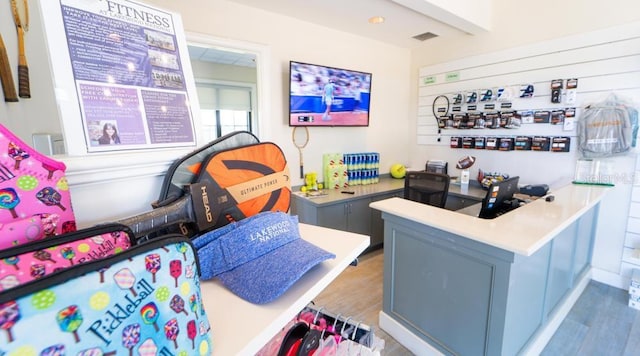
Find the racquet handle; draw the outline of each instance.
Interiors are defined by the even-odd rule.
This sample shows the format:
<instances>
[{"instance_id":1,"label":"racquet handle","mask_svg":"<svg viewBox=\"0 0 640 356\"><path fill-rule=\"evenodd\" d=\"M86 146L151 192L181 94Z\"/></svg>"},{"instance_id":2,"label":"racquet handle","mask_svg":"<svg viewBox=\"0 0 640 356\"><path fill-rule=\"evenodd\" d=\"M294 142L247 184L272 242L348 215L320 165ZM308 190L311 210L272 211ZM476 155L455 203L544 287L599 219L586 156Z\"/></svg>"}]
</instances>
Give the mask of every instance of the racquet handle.
<instances>
[{"instance_id":1,"label":"racquet handle","mask_svg":"<svg viewBox=\"0 0 640 356\"><path fill-rule=\"evenodd\" d=\"M196 222L193 213L191 196L187 195L177 200L172 204L154 209L148 212L120 220L118 222L127 226L132 230L136 239L138 239L158 230L178 223L189 222Z\"/></svg>"},{"instance_id":2,"label":"racquet handle","mask_svg":"<svg viewBox=\"0 0 640 356\"><path fill-rule=\"evenodd\" d=\"M27 62L25 53L24 40L24 32L23 27L19 26L17 27L18 35L19 59L18 64L18 95L22 98L31 98L30 90L29 70Z\"/></svg>"},{"instance_id":3,"label":"racquet handle","mask_svg":"<svg viewBox=\"0 0 640 356\"><path fill-rule=\"evenodd\" d=\"M300 178L304 178L304 170L302 164L300 167Z\"/></svg>"},{"instance_id":4,"label":"racquet handle","mask_svg":"<svg viewBox=\"0 0 640 356\"><path fill-rule=\"evenodd\" d=\"M18 97L16 91L10 66L6 48L3 40L0 35L0 83L1 81L4 97L6 102L18 102Z\"/></svg>"},{"instance_id":5,"label":"racquet handle","mask_svg":"<svg viewBox=\"0 0 640 356\"><path fill-rule=\"evenodd\" d=\"M18 68L19 90L18 93L20 98L31 98L30 90L29 75L29 70L28 66L24 65L19 65Z\"/></svg>"}]
</instances>

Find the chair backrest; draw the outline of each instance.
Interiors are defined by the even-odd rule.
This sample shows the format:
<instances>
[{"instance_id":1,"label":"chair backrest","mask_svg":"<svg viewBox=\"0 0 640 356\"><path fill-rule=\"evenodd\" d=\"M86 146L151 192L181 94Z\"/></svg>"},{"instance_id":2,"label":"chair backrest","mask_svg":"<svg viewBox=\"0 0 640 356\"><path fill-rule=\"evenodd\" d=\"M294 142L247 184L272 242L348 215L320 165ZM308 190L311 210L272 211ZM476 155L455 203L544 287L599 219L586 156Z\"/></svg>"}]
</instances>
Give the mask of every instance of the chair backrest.
<instances>
[{"instance_id":1,"label":"chair backrest","mask_svg":"<svg viewBox=\"0 0 640 356\"><path fill-rule=\"evenodd\" d=\"M428 172L447 174L448 174L448 162L441 160L428 160L425 165L425 170Z\"/></svg>"},{"instance_id":2,"label":"chair backrest","mask_svg":"<svg viewBox=\"0 0 640 356\"><path fill-rule=\"evenodd\" d=\"M423 171L407 172L405 177L404 198L410 200L419 202L437 207L444 208L446 202L450 180L450 177L446 174L436 173Z\"/></svg>"}]
</instances>

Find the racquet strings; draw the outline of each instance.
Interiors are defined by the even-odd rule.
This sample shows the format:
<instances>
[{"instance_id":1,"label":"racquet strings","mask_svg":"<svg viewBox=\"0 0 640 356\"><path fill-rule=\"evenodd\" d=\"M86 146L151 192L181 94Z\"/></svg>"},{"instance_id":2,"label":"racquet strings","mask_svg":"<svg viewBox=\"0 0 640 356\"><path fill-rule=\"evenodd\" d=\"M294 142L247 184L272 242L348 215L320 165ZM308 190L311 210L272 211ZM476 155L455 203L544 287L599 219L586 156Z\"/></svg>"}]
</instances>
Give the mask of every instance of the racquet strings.
<instances>
[{"instance_id":1,"label":"racquet strings","mask_svg":"<svg viewBox=\"0 0 640 356\"><path fill-rule=\"evenodd\" d=\"M15 0L11 0L11 4L12 12L14 19L15 25L21 27L25 33L29 31L29 11L28 0L21 0L23 1Z\"/></svg>"},{"instance_id":2,"label":"racquet strings","mask_svg":"<svg viewBox=\"0 0 640 356\"><path fill-rule=\"evenodd\" d=\"M299 152L300 177L300 178L304 178L304 171L303 150L307 145L309 141L309 134L308 127L304 126L298 126L293 129L292 134L292 141L298 150Z\"/></svg>"},{"instance_id":3,"label":"racquet strings","mask_svg":"<svg viewBox=\"0 0 640 356\"><path fill-rule=\"evenodd\" d=\"M439 134L441 129L446 127L445 121L449 112L450 104L449 98L445 95L438 95L434 100L432 106L432 111L437 123L439 129L438 132Z\"/></svg>"}]
</instances>

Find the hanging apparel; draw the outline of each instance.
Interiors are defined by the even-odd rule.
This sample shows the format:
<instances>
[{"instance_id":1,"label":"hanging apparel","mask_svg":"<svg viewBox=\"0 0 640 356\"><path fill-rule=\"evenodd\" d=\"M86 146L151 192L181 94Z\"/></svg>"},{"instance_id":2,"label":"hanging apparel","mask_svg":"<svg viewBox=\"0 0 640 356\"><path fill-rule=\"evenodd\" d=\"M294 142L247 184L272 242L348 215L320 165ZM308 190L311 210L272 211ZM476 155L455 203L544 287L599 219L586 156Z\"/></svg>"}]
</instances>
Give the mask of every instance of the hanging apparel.
<instances>
[{"instance_id":1,"label":"hanging apparel","mask_svg":"<svg viewBox=\"0 0 640 356\"><path fill-rule=\"evenodd\" d=\"M635 144L635 138L638 128L638 119L637 110L613 93L607 99L602 102L590 105L586 107L577 125L578 143L578 148L581 153L583 158L602 158L627 153Z\"/></svg>"},{"instance_id":2,"label":"hanging apparel","mask_svg":"<svg viewBox=\"0 0 640 356\"><path fill-rule=\"evenodd\" d=\"M307 306L261 349L255 355L260 356L333 356L337 355L360 356L368 355L379 356L385 345L384 340L376 336L370 326L357 322L350 321L352 317L341 318L339 313L336 317L328 312L323 312L323 307L318 310L311 306Z\"/></svg>"}]
</instances>

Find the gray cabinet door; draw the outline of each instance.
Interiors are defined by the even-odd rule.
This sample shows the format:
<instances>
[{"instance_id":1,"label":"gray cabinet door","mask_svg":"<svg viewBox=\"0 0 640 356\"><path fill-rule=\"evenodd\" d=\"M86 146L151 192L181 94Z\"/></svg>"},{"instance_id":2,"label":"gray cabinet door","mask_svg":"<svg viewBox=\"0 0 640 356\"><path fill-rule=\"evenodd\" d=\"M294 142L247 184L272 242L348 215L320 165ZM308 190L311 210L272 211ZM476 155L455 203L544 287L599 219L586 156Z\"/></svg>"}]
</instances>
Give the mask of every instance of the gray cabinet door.
<instances>
[{"instance_id":1,"label":"gray cabinet door","mask_svg":"<svg viewBox=\"0 0 640 356\"><path fill-rule=\"evenodd\" d=\"M378 247L383 243L384 235L384 223L379 210L371 209L369 206L371 202L390 198L403 196L403 190L397 190L390 191L385 191L382 193L367 194L360 197L347 197L327 204L315 205L310 202L306 199L298 197L293 197L291 207L291 215L298 215L300 222L346 231L362 234L370 236L370 246L368 250Z\"/></svg>"},{"instance_id":2,"label":"gray cabinet door","mask_svg":"<svg viewBox=\"0 0 640 356\"><path fill-rule=\"evenodd\" d=\"M370 245L370 248L374 248L384 243L384 221L382 218L382 211L374 209L370 209L371 215ZM403 191L399 191L389 194L385 194L379 195L372 197L371 202L383 200L395 197L403 197Z\"/></svg>"},{"instance_id":3,"label":"gray cabinet door","mask_svg":"<svg viewBox=\"0 0 640 356\"><path fill-rule=\"evenodd\" d=\"M368 235L371 233L371 215L369 205L372 199L368 198L363 198L361 199L353 200L347 203L346 209L347 213L347 231Z\"/></svg>"},{"instance_id":4,"label":"gray cabinet door","mask_svg":"<svg viewBox=\"0 0 640 356\"><path fill-rule=\"evenodd\" d=\"M446 354L475 355L492 354L501 341L501 335L491 335L495 328L495 324L500 324L499 311L503 307L504 299L498 291L506 285L503 279L507 274L496 265L482 256L455 245L447 246L440 241L442 237L436 233L414 232L403 226L392 224L387 229L392 235L387 237L391 246L385 246L384 311L397 319L402 320L401 324L437 345L440 350ZM387 264L387 260L393 261L393 267Z\"/></svg>"},{"instance_id":5,"label":"gray cabinet door","mask_svg":"<svg viewBox=\"0 0 640 356\"><path fill-rule=\"evenodd\" d=\"M596 218L598 209L592 209L579 219L576 245L574 253L575 253L574 270L573 280L576 280L583 271L589 266L591 258L590 259L592 248L592 243L594 235L597 218Z\"/></svg>"},{"instance_id":6,"label":"gray cabinet door","mask_svg":"<svg viewBox=\"0 0 640 356\"><path fill-rule=\"evenodd\" d=\"M348 224L347 223L347 207L345 203L336 204L319 207L317 210L317 225L319 226L332 228L340 230L347 231Z\"/></svg>"},{"instance_id":7,"label":"gray cabinet door","mask_svg":"<svg viewBox=\"0 0 640 356\"><path fill-rule=\"evenodd\" d=\"M371 220L369 204L370 198L363 198L348 201L342 203L319 207L317 210L317 225L362 234L369 235L371 226Z\"/></svg>"},{"instance_id":8,"label":"gray cabinet door","mask_svg":"<svg viewBox=\"0 0 640 356\"><path fill-rule=\"evenodd\" d=\"M558 234L551 242L551 254L549 264L547 288L546 294L544 315L549 316L554 310L558 303L572 287L573 283L573 272L574 262L572 258L574 253L575 243L578 226L575 223L570 225Z\"/></svg>"}]
</instances>

